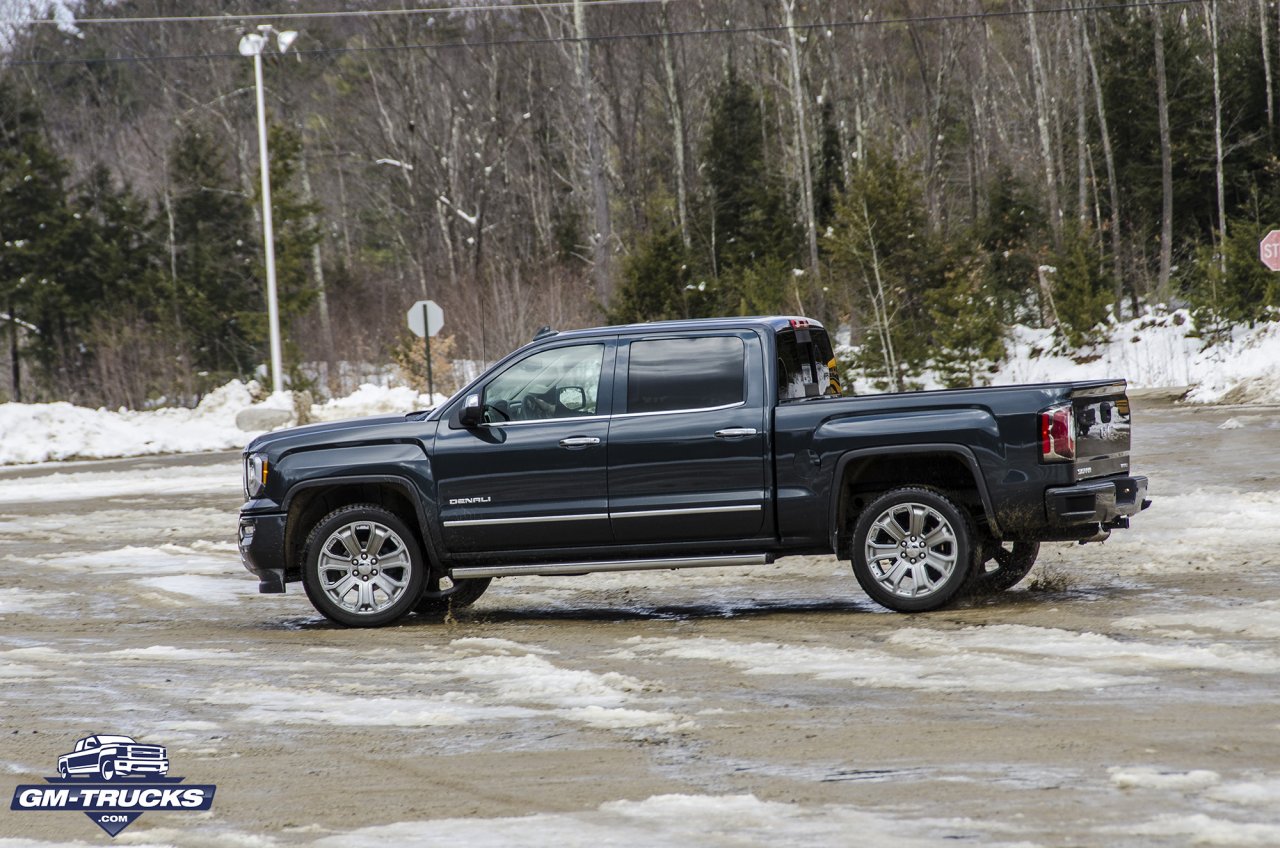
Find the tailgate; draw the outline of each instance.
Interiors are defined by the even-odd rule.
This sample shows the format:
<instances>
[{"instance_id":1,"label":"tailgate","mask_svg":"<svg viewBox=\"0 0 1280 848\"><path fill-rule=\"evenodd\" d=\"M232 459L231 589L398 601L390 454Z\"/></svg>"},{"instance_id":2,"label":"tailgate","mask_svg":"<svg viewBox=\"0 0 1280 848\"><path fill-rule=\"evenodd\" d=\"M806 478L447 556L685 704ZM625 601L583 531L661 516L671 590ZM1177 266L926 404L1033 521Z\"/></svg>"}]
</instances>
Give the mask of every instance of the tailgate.
<instances>
[{"instance_id":1,"label":"tailgate","mask_svg":"<svg viewBox=\"0 0 1280 848\"><path fill-rule=\"evenodd\" d=\"M1106 384L1093 384L1073 389L1070 394L1074 417L1076 444L1075 475L1077 480L1116 474L1128 474L1130 469L1130 408L1124 380Z\"/></svg>"}]
</instances>

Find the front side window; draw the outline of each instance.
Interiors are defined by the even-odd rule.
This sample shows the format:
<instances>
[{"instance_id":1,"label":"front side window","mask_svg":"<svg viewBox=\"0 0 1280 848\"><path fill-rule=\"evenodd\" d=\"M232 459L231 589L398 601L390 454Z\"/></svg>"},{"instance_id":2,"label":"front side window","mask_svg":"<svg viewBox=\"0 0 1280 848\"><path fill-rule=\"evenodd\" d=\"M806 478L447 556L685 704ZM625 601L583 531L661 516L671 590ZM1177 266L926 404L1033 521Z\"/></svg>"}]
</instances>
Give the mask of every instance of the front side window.
<instances>
[{"instance_id":1,"label":"front side window","mask_svg":"<svg viewBox=\"0 0 1280 848\"><path fill-rule=\"evenodd\" d=\"M485 420L490 423L503 423L507 421L536 420L596 415L605 347L602 343L555 348L533 354L511 365L491 381L485 390L484 401Z\"/></svg>"},{"instance_id":2,"label":"front side window","mask_svg":"<svg viewBox=\"0 0 1280 848\"><path fill-rule=\"evenodd\" d=\"M741 338L731 336L648 340L631 342L627 381L627 413L656 412L714 407L740 403L745 399L745 349Z\"/></svg>"}]
</instances>

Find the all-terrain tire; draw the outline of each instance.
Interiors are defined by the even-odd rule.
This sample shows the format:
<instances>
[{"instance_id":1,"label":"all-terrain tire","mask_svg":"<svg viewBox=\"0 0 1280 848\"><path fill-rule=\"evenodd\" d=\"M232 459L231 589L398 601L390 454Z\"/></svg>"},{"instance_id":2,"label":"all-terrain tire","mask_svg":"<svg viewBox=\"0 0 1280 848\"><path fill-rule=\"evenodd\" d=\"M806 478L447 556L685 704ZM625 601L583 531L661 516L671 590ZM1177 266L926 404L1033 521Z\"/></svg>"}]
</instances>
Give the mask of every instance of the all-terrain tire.
<instances>
[{"instance_id":1,"label":"all-terrain tire","mask_svg":"<svg viewBox=\"0 0 1280 848\"><path fill-rule=\"evenodd\" d=\"M1002 542L998 540L989 540L984 551L985 558L975 571L973 583L975 592L997 593L1012 588L1026 576L1034 565L1038 556L1040 546L1039 542L1016 541L1012 542Z\"/></svg>"},{"instance_id":2,"label":"all-terrain tire","mask_svg":"<svg viewBox=\"0 0 1280 848\"><path fill-rule=\"evenodd\" d=\"M416 613L429 617L440 617L472 605L481 597L490 585L492 578L456 580L450 588L442 591L439 587L440 583L439 579L430 580L416 607Z\"/></svg>"},{"instance_id":3,"label":"all-terrain tire","mask_svg":"<svg viewBox=\"0 0 1280 848\"><path fill-rule=\"evenodd\" d=\"M416 538L406 523L391 511L375 504L355 504L339 508L318 521L308 535L303 551L302 577L305 591L313 606L327 618L343 625L358 627L379 627L393 623L412 611L421 597L425 583L427 566Z\"/></svg>"},{"instance_id":4,"label":"all-terrain tire","mask_svg":"<svg viewBox=\"0 0 1280 848\"><path fill-rule=\"evenodd\" d=\"M967 511L940 490L913 486L891 490L878 497L862 510L854 524L851 543L853 571L861 587L876 603L899 612L922 612L942 608L963 589L973 573L979 555L973 520Z\"/></svg>"}]
</instances>

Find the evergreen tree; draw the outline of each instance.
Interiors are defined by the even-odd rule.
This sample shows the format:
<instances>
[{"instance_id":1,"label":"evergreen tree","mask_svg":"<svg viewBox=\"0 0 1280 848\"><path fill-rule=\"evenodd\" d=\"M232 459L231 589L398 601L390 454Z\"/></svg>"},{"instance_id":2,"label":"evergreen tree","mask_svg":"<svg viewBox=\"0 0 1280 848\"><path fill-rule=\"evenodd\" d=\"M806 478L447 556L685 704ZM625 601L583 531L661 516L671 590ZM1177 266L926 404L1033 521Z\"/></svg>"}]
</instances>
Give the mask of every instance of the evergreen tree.
<instances>
[{"instance_id":1,"label":"evergreen tree","mask_svg":"<svg viewBox=\"0 0 1280 848\"><path fill-rule=\"evenodd\" d=\"M7 77L0 77L0 308L8 317L4 327L13 362L11 379L16 400L23 397L20 360L29 350L44 373L56 370L58 352L68 346L62 312L67 304L61 286L61 251L67 240L67 232L71 219L64 197L65 163L49 148L42 131L42 116L34 100Z\"/></svg>"},{"instance_id":2,"label":"evergreen tree","mask_svg":"<svg viewBox=\"0 0 1280 848\"><path fill-rule=\"evenodd\" d=\"M845 278L856 328L862 331L862 365L871 373L881 374L890 384L902 390L907 373L920 367L930 356L931 320L927 306L927 294L945 284L944 268L928 229L922 191L917 176L889 155L875 150L869 154L854 175L847 193L839 202L827 244L835 272Z\"/></svg>"},{"instance_id":3,"label":"evergreen tree","mask_svg":"<svg viewBox=\"0 0 1280 848\"><path fill-rule=\"evenodd\" d=\"M1246 322L1251 324L1260 320L1274 320L1280 307L1280 276L1260 263L1258 242L1272 228L1249 219L1235 219L1229 222L1228 237L1221 256L1211 245L1205 245L1198 252L1182 282L1184 292L1197 312L1198 323L1203 329Z\"/></svg>"},{"instance_id":4,"label":"evergreen tree","mask_svg":"<svg viewBox=\"0 0 1280 848\"><path fill-rule=\"evenodd\" d=\"M609 320L617 324L682 317L691 315L690 298L702 294L689 281L691 277L689 266L691 259L681 240L677 227L671 223L662 223L644 238L622 264L622 282L615 296L614 305L609 314Z\"/></svg>"},{"instance_id":5,"label":"evergreen tree","mask_svg":"<svg viewBox=\"0 0 1280 848\"><path fill-rule=\"evenodd\" d=\"M311 274L312 250L322 236L312 222L319 210L316 205L305 202L300 193L298 172L302 142L299 133L280 124L269 127L270 173L272 211L279 318L287 354L296 359L296 347L289 340L288 328L302 317L316 300L316 290ZM250 304L237 317L242 326L254 328L255 336L262 341L268 338L266 311ZM266 270L260 260L257 269L265 293ZM261 193L255 193L255 202L261 204ZM260 250L256 258L263 259L265 254ZM298 327L299 332L306 332L306 327Z\"/></svg>"},{"instance_id":6,"label":"evergreen tree","mask_svg":"<svg viewBox=\"0 0 1280 848\"><path fill-rule=\"evenodd\" d=\"M1054 306L1066 343L1073 348L1097 341L1101 324L1105 320L1112 290L1111 279L1104 271L1094 250L1092 239L1087 229L1072 225L1064 232L1063 249L1054 255L1052 264L1056 270L1051 275Z\"/></svg>"},{"instance_id":7,"label":"evergreen tree","mask_svg":"<svg viewBox=\"0 0 1280 848\"><path fill-rule=\"evenodd\" d=\"M815 217L820 234L830 224L834 216L837 199L844 189L841 146L831 99L824 99L820 114L819 141L817 153L817 163L815 168L814 195Z\"/></svg>"},{"instance_id":8,"label":"evergreen tree","mask_svg":"<svg viewBox=\"0 0 1280 848\"><path fill-rule=\"evenodd\" d=\"M792 261L796 254L796 230L779 174L770 168L764 143L757 93L731 69L712 97L710 123L703 152L704 200L699 229L708 249L714 276L770 258ZM725 292L724 306L737 300L735 292Z\"/></svg>"},{"instance_id":9,"label":"evergreen tree","mask_svg":"<svg viewBox=\"0 0 1280 848\"><path fill-rule=\"evenodd\" d=\"M263 289L256 277L257 262L250 204L226 174L226 161L221 146L206 129L190 124L178 135L170 156L175 187L173 205L177 299L180 305L179 315L191 352L193 370L210 372L210 385L229 376L247 374L262 359L265 303Z\"/></svg>"},{"instance_id":10,"label":"evergreen tree","mask_svg":"<svg viewBox=\"0 0 1280 848\"><path fill-rule=\"evenodd\" d=\"M981 251L986 254L985 286L996 302L1000 317L1005 324L1039 322L1035 299L1038 257L1050 239L1042 207L1027 184L1005 169L994 178L988 188L987 208L974 227L974 236Z\"/></svg>"},{"instance_id":11,"label":"evergreen tree","mask_svg":"<svg viewBox=\"0 0 1280 848\"><path fill-rule=\"evenodd\" d=\"M947 387L954 388L985 384L987 380L984 374L1005 357L1005 327L1001 320L999 303L992 288L992 279L974 246L964 245L958 248L948 265L943 286L927 292L925 297L932 326L931 339L931 363Z\"/></svg>"}]
</instances>

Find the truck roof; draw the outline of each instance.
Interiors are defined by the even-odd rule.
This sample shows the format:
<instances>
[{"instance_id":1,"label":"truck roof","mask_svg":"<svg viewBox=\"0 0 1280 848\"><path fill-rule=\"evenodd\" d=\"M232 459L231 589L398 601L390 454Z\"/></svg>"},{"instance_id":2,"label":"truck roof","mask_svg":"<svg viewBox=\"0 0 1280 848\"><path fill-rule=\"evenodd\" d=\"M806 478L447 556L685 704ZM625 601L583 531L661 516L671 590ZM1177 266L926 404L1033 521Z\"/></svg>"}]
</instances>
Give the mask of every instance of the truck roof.
<instances>
[{"instance_id":1,"label":"truck roof","mask_svg":"<svg viewBox=\"0 0 1280 848\"><path fill-rule=\"evenodd\" d=\"M554 333L557 338L570 338L634 332L671 332L724 329L738 329L746 327L763 327L777 331L791 328L793 320L806 322L808 327L823 328L821 322L811 318L787 315L783 316L760 316L683 319L595 327Z\"/></svg>"}]
</instances>

